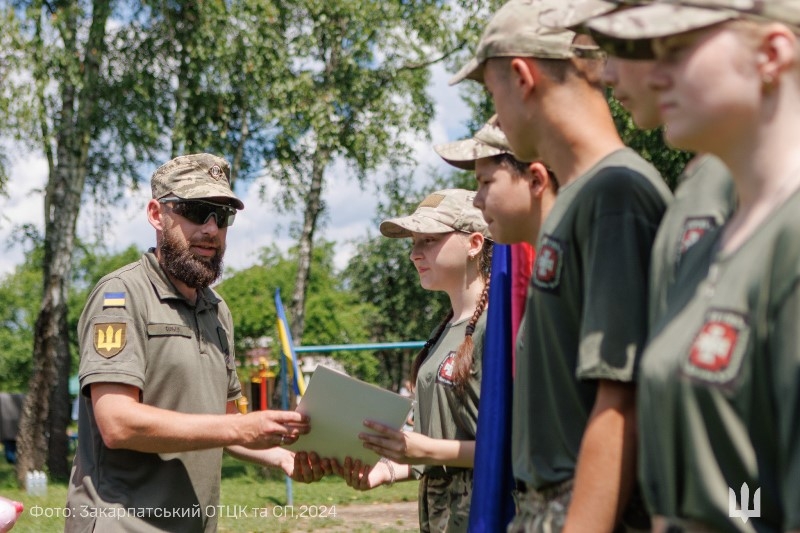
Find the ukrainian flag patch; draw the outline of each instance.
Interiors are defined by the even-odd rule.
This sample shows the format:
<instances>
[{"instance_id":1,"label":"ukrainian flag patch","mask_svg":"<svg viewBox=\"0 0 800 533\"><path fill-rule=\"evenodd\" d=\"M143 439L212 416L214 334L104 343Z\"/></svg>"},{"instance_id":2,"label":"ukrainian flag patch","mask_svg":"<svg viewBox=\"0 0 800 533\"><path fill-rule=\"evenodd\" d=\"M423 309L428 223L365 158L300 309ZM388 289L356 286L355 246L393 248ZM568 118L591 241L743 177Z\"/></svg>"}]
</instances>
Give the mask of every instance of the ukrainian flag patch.
<instances>
[{"instance_id":1,"label":"ukrainian flag patch","mask_svg":"<svg viewBox=\"0 0 800 533\"><path fill-rule=\"evenodd\" d=\"M103 307L125 307L126 296L126 292L105 292L103 302Z\"/></svg>"}]
</instances>

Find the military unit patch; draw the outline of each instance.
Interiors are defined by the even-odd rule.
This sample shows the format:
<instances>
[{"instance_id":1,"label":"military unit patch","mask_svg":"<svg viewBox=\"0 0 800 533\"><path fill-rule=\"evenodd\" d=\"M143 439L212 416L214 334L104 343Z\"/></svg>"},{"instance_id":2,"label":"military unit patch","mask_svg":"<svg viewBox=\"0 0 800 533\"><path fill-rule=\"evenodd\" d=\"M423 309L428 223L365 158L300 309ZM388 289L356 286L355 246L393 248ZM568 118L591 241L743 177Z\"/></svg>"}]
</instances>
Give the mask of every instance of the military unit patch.
<instances>
[{"instance_id":1,"label":"military unit patch","mask_svg":"<svg viewBox=\"0 0 800 533\"><path fill-rule=\"evenodd\" d=\"M104 292L103 307L125 307L126 297L126 292Z\"/></svg>"},{"instance_id":2,"label":"military unit patch","mask_svg":"<svg viewBox=\"0 0 800 533\"><path fill-rule=\"evenodd\" d=\"M223 174L222 170L219 165L214 165L210 167L209 172L210 175L213 179L218 180L223 176Z\"/></svg>"},{"instance_id":3,"label":"military unit patch","mask_svg":"<svg viewBox=\"0 0 800 533\"><path fill-rule=\"evenodd\" d=\"M454 386L454 374L455 352L451 351L441 364L440 363L436 378L436 382L442 384L450 386Z\"/></svg>"},{"instance_id":4,"label":"military unit patch","mask_svg":"<svg viewBox=\"0 0 800 533\"><path fill-rule=\"evenodd\" d=\"M712 217L690 217L684 220L683 230L679 243L677 256L678 260L685 253L705 235L705 233L717 227L716 220Z\"/></svg>"},{"instance_id":5,"label":"military unit patch","mask_svg":"<svg viewBox=\"0 0 800 533\"><path fill-rule=\"evenodd\" d=\"M94 347L96 352L101 356L105 358L110 358L120 353L126 344L127 338L126 332L127 328L127 323L99 323L94 325L93 331Z\"/></svg>"},{"instance_id":6,"label":"military unit patch","mask_svg":"<svg viewBox=\"0 0 800 533\"><path fill-rule=\"evenodd\" d=\"M749 327L745 316L737 312L725 310L710 310L704 324L695 338L690 348L688 357L683 366L683 373L703 381L720 384L728 383L738 376L748 341L749 333Z\"/></svg>"},{"instance_id":7,"label":"military unit patch","mask_svg":"<svg viewBox=\"0 0 800 533\"><path fill-rule=\"evenodd\" d=\"M533 282L536 287L549 291L556 291L560 283L561 279L564 255L564 247L561 242L547 235L543 235L540 246L533 269Z\"/></svg>"}]
</instances>

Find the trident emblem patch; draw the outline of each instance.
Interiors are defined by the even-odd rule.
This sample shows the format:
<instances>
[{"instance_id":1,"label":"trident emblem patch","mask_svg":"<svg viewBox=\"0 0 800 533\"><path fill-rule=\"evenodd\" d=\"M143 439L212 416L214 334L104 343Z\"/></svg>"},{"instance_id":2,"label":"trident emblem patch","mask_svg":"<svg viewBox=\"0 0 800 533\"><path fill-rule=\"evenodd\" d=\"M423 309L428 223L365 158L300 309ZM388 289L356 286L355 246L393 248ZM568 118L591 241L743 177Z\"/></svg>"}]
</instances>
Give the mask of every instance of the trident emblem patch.
<instances>
[{"instance_id":1,"label":"trident emblem patch","mask_svg":"<svg viewBox=\"0 0 800 533\"><path fill-rule=\"evenodd\" d=\"M126 344L126 332L127 324L123 323L104 323L104 324L94 324L94 347L97 353L105 358L110 358L120 353Z\"/></svg>"}]
</instances>

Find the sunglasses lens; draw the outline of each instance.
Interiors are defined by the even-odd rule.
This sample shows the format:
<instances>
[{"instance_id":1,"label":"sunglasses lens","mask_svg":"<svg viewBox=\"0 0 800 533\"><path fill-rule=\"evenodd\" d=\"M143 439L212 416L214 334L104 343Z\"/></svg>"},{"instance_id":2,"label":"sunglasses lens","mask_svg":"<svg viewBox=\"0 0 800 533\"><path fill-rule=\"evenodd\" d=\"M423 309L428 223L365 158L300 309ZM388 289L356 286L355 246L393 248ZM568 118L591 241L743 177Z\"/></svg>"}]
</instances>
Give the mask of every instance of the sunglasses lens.
<instances>
[{"instance_id":1,"label":"sunglasses lens","mask_svg":"<svg viewBox=\"0 0 800 533\"><path fill-rule=\"evenodd\" d=\"M201 225L204 224L213 216L219 229L222 229L232 225L235 219L236 211L234 208L198 201L186 201L175 203L172 211L195 224Z\"/></svg>"},{"instance_id":2,"label":"sunglasses lens","mask_svg":"<svg viewBox=\"0 0 800 533\"><path fill-rule=\"evenodd\" d=\"M592 36L600 48L606 52L609 56L622 59L635 60L653 60L654 56L652 48L652 41L648 39L625 40L619 39L614 39L596 32L592 32Z\"/></svg>"}]
</instances>

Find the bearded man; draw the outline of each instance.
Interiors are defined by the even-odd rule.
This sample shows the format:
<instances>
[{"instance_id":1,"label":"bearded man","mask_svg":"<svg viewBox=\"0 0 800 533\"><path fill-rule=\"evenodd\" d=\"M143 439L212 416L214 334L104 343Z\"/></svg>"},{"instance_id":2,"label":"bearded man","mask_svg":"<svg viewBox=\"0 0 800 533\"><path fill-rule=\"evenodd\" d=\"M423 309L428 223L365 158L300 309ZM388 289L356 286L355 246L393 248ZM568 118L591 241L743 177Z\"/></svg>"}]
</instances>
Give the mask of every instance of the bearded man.
<instances>
[{"instance_id":1,"label":"bearded man","mask_svg":"<svg viewBox=\"0 0 800 533\"><path fill-rule=\"evenodd\" d=\"M228 162L212 154L194 154L176 157L156 170L151 179L152 197L147 206L147 218L156 231L156 245L140 259L102 278L90 295L79 322L80 370L79 440L68 491L66 531L216 531L223 448L242 459L282 468L290 476L294 470L294 454L276 446L291 443L308 430L308 421L297 412L261 411L240 415L235 403L242 395L235 364L232 315L226 304L209 286L221 276L227 229L244 206L231 189Z\"/></svg>"}]
</instances>

